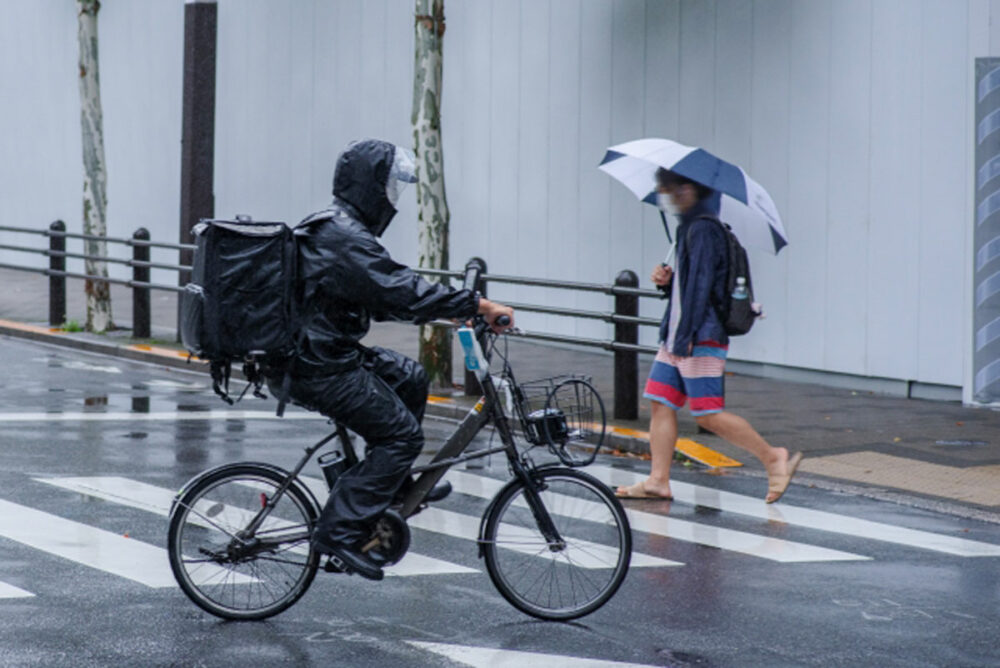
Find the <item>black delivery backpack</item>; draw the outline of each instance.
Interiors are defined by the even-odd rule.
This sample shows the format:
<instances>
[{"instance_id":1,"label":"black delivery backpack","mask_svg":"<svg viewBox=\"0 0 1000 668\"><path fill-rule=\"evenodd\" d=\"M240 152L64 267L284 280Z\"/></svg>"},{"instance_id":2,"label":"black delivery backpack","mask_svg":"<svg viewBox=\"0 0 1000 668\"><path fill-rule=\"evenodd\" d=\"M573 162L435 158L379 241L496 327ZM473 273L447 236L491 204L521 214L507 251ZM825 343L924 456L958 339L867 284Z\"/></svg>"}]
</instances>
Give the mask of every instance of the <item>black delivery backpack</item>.
<instances>
[{"instance_id":1,"label":"black delivery backpack","mask_svg":"<svg viewBox=\"0 0 1000 668\"><path fill-rule=\"evenodd\" d=\"M263 378L260 372L262 363L276 368L287 363L296 350L296 320L295 297L296 249L291 229L284 222L254 222L248 217L239 216L234 220L201 220L192 230L196 244L191 282L185 286L181 299L181 333L184 346L191 354L210 361L214 389L226 402L233 403L228 394L228 383L232 362L243 362L245 375L259 397Z\"/></svg>"}]
</instances>

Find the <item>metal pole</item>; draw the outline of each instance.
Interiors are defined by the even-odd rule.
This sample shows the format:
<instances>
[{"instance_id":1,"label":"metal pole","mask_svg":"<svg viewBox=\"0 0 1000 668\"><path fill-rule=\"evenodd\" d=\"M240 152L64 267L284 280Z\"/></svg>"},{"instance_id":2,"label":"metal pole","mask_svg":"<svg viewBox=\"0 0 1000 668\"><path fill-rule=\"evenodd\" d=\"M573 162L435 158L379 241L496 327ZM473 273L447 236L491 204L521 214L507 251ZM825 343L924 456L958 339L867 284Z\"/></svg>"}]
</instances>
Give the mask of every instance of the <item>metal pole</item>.
<instances>
[{"instance_id":1,"label":"metal pole","mask_svg":"<svg viewBox=\"0 0 1000 668\"><path fill-rule=\"evenodd\" d=\"M627 351L614 351L614 419L634 420L638 418L638 353ZM633 295L615 295L615 311L616 315L638 316L638 297ZM633 344L638 344L638 328L636 324L616 323L614 342ZM622 270L615 279L615 286L638 287L638 276L630 270Z\"/></svg>"},{"instance_id":2,"label":"metal pole","mask_svg":"<svg viewBox=\"0 0 1000 668\"><path fill-rule=\"evenodd\" d=\"M62 275L50 275L49 282L49 324L54 327L62 326L66 321L66 277ZM66 245L66 237L61 233L65 233L66 227L64 221L58 220L50 224L50 251L54 251L50 258L50 270L65 272L66 266L66 257L60 253L65 253Z\"/></svg>"},{"instance_id":3,"label":"metal pole","mask_svg":"<svg viewBox=\"0 0 1000 668\"><path fill-rule=\"evenodd\" d=\"M180 230L179 239L181 244L190 244L193 240L191 229L202 218L211 218L214 214L214 195L213 191L217 20L217 4L215 0L186 0L185 15L183 85ZM193 251L185 249L180 251L180 265L191 266L193 259ZM181 271L178 285L183 286L190 281L190 272ZM178 302L178 336L180 329L180 302Z\"/></svg>"},{"instance_id":4,"label":"metal pole","mask_svg":"<svg viewBox=\"0 0 1000 668\"><path fill-rule=\"evenodd\" d=\"M466 264L466 272L470 267L478 265L480 272L480 277L475 288L484 298L487 294L486 283L481 276L487 273L487 265L486 261L478 257L472 257ZM483 392L478 379L475 374L466 368L465 371L464 383L466 396L481 396Z\"/></svg>"},{"instance_id":5,"label":"metal pole","mask_svg":"<svg viewBox=\"0 0 1000 668\"><path fill-rule=\"evenodd\" d=\"M148 288L135 285L133 289L133 338L151 338L151 303L150 292ZM133 265L133 281L149 284L151 271L148 266ZM133 260L140 262L150 262L150 247L145 245L134 245L133 250ZM133 235L133 239L147 242L150 238L150 232L144 228L139 228Z\"/></svg>"}]
</instances>

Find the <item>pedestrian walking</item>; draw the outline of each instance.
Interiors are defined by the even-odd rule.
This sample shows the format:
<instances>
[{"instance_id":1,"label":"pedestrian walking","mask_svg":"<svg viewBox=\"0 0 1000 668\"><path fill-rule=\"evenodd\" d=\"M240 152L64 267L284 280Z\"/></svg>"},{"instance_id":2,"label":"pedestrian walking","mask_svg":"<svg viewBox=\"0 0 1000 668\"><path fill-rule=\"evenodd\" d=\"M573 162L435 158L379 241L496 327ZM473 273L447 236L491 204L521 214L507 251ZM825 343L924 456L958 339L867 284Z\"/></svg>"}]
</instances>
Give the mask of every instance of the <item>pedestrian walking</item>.
<instances>
[{"instance_id":1,"label":"pedestrian walking","mask_svg":"<svg viewBox=\"0 0 1000 668\"><path fill-rule=\"evenodd\" d=\"M657 200L661 210L679 217L673 267L663 263L652 270L651 281L671 296L660 329L660 348L651 369L644 396L651 401L650 444L652 463L649 478L633 485L618 487L616 495L623 498L649 498L671 500L670 468L678 435L677 411L690 401L690 411L699 425L756 456L766 468L768 475L767 503L774 503L783 495L802 458L802 453L790 454L786 448L772 446L743 418L725 410L724 373L729 339L713 304L721 304L725 298L728 255L725 233L717 221L714 201L718 201L714 190L682 175L661 167L655 171Z\"/></svg>"}]
</instances>

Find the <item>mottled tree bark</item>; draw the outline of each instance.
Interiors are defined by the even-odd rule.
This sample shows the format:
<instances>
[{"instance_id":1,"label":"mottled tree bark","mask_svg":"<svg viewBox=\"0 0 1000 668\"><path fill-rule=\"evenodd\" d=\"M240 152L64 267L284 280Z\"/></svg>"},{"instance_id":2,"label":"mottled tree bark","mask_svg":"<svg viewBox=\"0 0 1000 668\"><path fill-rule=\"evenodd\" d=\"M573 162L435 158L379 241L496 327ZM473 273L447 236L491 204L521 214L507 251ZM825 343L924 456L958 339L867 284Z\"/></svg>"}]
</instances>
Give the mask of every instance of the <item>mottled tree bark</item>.
<instances>
[{"instance_id":1,"label":"mottled tree bark","mask_svg":"<svg viewBox=\"0 0 1000 668\"><path fill-rule=\"evenodd\" d=\"M99 0L77 0L81 118L84 175L83 194L83 230L86 235L106 236L106 169L103 142L103 128L99 84L97 15L100 8ZM85 285L87 301L86 331L103 332L113 327L109 282L87 279ZM107 244L102 240L84 240L85 255L107 257ZM85 260L85 274L108 278L107 263L97 260Z\"/></svg>"},{"instance_id":2,"label":"mottled tree bark","mask_svg":"<svg viewBox=\"0 0 1000 668\"><path fill-rule=\"evenodd\" d=\"M419 209L419 266L423 268L448 269L448 230L450 216L446 200L440 118L440 107L442 84L442 45L445 29L444 0L416 0L414 97L412 115L415 151L418 169L417 193ZM448 387L452 386L451 330L423 325L420 331L420 360L427 372L433 385ZM429 280L448 282L435 277Z\"/></svg>"}]
</instances>

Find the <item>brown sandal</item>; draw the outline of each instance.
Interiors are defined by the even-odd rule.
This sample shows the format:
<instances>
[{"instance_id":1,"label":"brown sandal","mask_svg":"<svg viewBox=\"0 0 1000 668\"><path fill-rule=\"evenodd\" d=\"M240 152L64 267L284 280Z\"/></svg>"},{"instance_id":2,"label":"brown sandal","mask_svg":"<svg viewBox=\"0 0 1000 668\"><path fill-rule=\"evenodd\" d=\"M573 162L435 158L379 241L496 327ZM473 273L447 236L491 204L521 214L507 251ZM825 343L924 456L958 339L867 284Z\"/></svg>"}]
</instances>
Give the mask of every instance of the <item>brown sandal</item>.
<instances>
[{"instance_id":1,"label":"brown sandal","mask_svg":"<svg viewBox=\"0 0 1000 668\"><path fill-rule=\"evenodd\" d=\"M765 498L767 504L775 503L783 496L803 457L802 452L797 452L788 458L787 463L787 473L783 475L777 475L769 478L768 491L768 497L772 494L778 495L771 499Z\"/></svg>"},{"instance_id":2,"label":"brown sandal","mask_svg":"<svg viewBox=\"0 0 1000 668\"><path fill-rule=\"evenodd\" d=\"M616 497L624 499L650 499L666 501L673 501L673 495L664 496L651 493L645 488L644 481L641 481L629 486L619 486L615 493Z\"/></svg>"}]
</instances>

